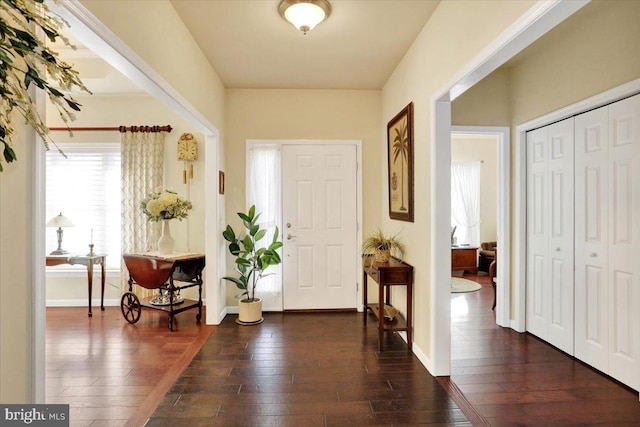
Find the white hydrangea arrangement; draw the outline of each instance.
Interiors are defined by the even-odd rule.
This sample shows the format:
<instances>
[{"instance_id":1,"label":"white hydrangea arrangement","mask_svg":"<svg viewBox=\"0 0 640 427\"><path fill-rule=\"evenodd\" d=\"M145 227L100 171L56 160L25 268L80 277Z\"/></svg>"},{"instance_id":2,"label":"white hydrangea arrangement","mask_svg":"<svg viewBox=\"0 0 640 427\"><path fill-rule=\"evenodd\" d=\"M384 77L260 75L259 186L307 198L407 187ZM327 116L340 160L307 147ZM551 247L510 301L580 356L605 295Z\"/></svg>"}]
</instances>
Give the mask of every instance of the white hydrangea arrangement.
<instances>
[{"instance_id":1,"label":"white hydrangea arrangement","mask_svg":"<svg viewBox=\"0 0 640 427\"><path fill-rule=\"evenodd\" d=\"M150 221L157 221L175 219L181 220L188 217L189 211L192 207L191 202L178 195L175 191L168 189L164 189L151 193L142 201L141 206L144 213Z\"/></svg>"}]
</instances>

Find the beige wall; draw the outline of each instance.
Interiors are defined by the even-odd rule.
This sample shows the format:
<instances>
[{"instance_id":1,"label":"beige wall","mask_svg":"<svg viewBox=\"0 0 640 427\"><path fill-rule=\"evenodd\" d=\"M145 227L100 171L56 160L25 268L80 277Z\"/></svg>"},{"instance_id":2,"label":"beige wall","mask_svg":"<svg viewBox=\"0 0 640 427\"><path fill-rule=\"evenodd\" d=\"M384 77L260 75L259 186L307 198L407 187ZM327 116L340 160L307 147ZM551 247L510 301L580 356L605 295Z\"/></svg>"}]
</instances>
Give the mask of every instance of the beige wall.
<instances>
[{"instance_id":1,"label":"beige wall","mask_svg":"<svg viewBox=\"0 0 640 427\"><path fill-rule=\"evenodd\" d=\"M7 165L3 160L4 172L0 173L0 403L13 403L30 402L32 398L31 394L32 318L33 294L32 289L34 277L32 250L32 224L33 216L32 212L33 184L32 164L34 132L23 124L25 119L15 113L13 122L16 132L14 136L14 148L18 161Z\"/></svg>"},{"instance_id":2,"label":"beige wall","mask_svg":"<svg viewBox=\"0 0 640 427\"><path fill-rule=\"evenodd\" d=\"M224 86L173 7L169 1L159 0L80 0L81 4L85 7L112 31L178 92L198 111L221 131L224 123Z\"/></svg>"},{"instance_id":3,"label":"beige wall","mask_svg":"<svg viewBox=\"0 0 640 427\"><path fill-rule=\"evenodd\" d=\"M415 223L401 223L388 219L387 206L381 203L382 225L386 228L404 227L403 238L407 247L407 261L417 267L415 273L414 300L414 339L417 346L428 358L432 357L430 322L431 287L438 285L429 281L431 269L429 244L431 240L430 189L431 112L431 97L453 78L455 74L486 46L533 5L530 1L507 2L499 1L482 2L468 1L442 2L383 88L383 123L389 120L412 100L415 108ZM386 164L381 162L379 173L386 177ZM380 156L386 156L386 146L380 144ZM380 190L383 194L388 182L384 178ZM402 292L398 292L401 302L403 297Z\"/></svg>"},{"instance_id":4,"label":"beige wall","mask_svg":"<svg viewBox=\"0 0 640 427\"><path fill-rule=\"evenodd\" d=\"M640 1L605 1L595 0L585 6L554 29L535 42L524 51L452 102L452 124L460 125L515 126L595 95L640 77L640 57L637 53L637 47L640 40L640 27L637 23L637 18L640 14Z\"/></svg>"},{"instance_id":5,"label":"beige wall","mask_svg":"<svg viewBox=\"0 0 640 427\"><path fill-rule=\"evenodd\" d=\"M500 68L488 76L479 83L469 89L451 103L452 124L464 126L511 126L510 90L510 75L508 69Z\"/></svg>"},{"instance_id":6,"label":"beige wall","mask_svg":"<svg viewBox=\"0 0 640 427\"><path fill-rule=\"evenodd\" d=\"M457 135L453 134L451 144L451 156L452 162L457 161L481 161L480 186L480 217L481 221L480 228L480 242L496 241L497 233L497 137L493 136L469 135Z\"/></svg>"},{"instance_id":7,"label":"beige wall","mask_svg":"<svg viewBox=\"0 0 640 427\"><path fill-rule=\"evenodd\" d=\"M638 50L640 39L640 26L637 21L640 16L640 1L593 1L570 17L557 28L543 37L526 52L510 71L510 91L512 122L514 126L556 110L640 77L640 56Z\"/></svg>"},{"instance_id":8,"label":"beige wall","mask_svg":"<svg viewBox=\"0 0 640 427\"><path fill-rule=\"evenodd\" d=\"M85 127L98 127L127 125L172 125L172 132L165 135L165 154L164 187L173 189L182 196L192 201L193 208L185 221L171 221L171 231L176 243L175 250L181 252L204 252L204 165L205 148L203 135L157 100L147 95L131 95L129 96L88 96L77 99L83 106L72 126ZM66 266L48 268L46 288L48 305L86 305L87 291L86 273L64 274L58 271ZM194 179L184 184L182 178L183 163L177 160L177 140L183 132L191 132L199 142L198 147L199 158L194 163ZM55 142L75 142L80 143L103 142L120 142L120 133L116 131L108 132L75 132L71 138L67 132L53 132L52 137ZM105 298L108 304L119 304L120 294L120 277L117 271L108 271ZM55 109L48 104L47 124L51 127L64 126ZM94 286L93 297L97 302L100 297L99 288ZM187 297L198 296L194 288L185 291ZM87 248L66 248L73 252L83 253ZM55 238L54 229L47 229L48 238ZM107 254L119 258L121 254ZM102 252L100 248L95 248L95 252Z\"/></svg>"},{"instance_id":9,"label":"beige wall","mask_svg":"<svg viewBox=\"0 0 640 427\"><path fill-rule=\"evenodd\" d=\"M386 201L385 194L379 193L381 179L378 167L381 161L380 107L381 91L349 90L277 90L227 89L225 161L228 166L225 172L226 188L226 216L236 228L236 212L246 210L245 173L246 139L303 140L362 140L363 212L363 229L365 233L380 223L378 206ZM227 305L237 306L234 295L238 293L234 286L229 285ZM229 263L228 271L232 270Z\"/></svg>"}]
</instances>

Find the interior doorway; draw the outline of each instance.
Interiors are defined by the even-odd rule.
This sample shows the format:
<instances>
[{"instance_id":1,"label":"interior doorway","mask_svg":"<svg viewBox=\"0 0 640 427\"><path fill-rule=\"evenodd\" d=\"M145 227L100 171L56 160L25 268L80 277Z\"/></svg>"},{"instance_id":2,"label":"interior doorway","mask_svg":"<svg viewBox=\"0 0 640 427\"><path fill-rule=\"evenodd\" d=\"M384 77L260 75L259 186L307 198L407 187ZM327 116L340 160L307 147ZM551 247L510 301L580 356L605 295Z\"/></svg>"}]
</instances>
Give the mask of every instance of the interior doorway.
<instances>
[{"instance_id":1,"label":"interior doorway","mask_svg":"<svg viewBox=\"0 0 640 427\"><path fill-rule=\"evenodd\" d=\"M495 191L495 236L500 248L497 252L497 268L496 275L499 279L499 284L496 289L496 323L501 326L510 326L510 255L511 247L510 230L511 226L510 213L510 127L458 126L452 126L451 135L458 137L462 135L479 140L489 138L495 140L496 146L495 154L487 154L495 156L496 174L496 188L488 188L486 192Z\"/></svg>"},{"instance_id":2,"label":"interior doorway","mask_svg":"<svg viewBox=\"0 0 640 427\"><path fill-rule=\"evenodd\" d=\"M210 194L217 194L218 189L219 151L219 134L216 126L196 110L170 86L158 76L152 68L132 52L130 48L117 38L85 8L79 3L67 2L63 4L50 4L51 10L57 13L69 23L68 33L89 49L176 113L180 115L205 136L205 193ZM34 265L42 267L34 267L33 342L32 368L34 385L34 403L45 403L46 355L46 315L45 258L45 232L35 227L34 236ZM223 265L225 254L223 240L219 231L218 218L224 218L224 210L218 197L207 197L206 201L204 230L207 236L220 236L216 239L207 239L205 250L206 258L216 261L209 263L206 274L209 278L205 283L207 299L206 324L219 324L224 317L223 302L225 298L224 289L218 285L218 265ZM46 152L39 142L34 152L35 171L34 182L34 224L45 224L45 183L46 169L45 160ZM38 94L38 108L42 117L46 115L44 95Z\"/></svg>"},{"instance_id":3,"label":"interior doorway","mask_svg":"<svg viewBox=\"0 0 640 427\"><path fill-rule=\"evenodd\" d=\"M451 102L544 34L552 29L586 4L581 2L540 3L526 13L516 25L510 27L479 55L469 62L457 76L431 96L431 170L430 174L431 190L430 196L431 220L430 264L432 267L430 277L431 285L430 311L431 315L430 330L432 354L424 363L435 376L449 375L451 370L450 307L450 288L434 285L448 282L450 275L451 254L450 247L450 184L451 150L450 143L452 127L451 122ZM505 310L502 314L506 326L510 326L510 298L502 302ZM505 284L502 288L505 293L509 290L510 285ZM510 260L502 260L502 267L510 263ZM503 272L502 278L508 279ZM499 297L505 296L501 291Z\"/></svg>"}]
</instances>

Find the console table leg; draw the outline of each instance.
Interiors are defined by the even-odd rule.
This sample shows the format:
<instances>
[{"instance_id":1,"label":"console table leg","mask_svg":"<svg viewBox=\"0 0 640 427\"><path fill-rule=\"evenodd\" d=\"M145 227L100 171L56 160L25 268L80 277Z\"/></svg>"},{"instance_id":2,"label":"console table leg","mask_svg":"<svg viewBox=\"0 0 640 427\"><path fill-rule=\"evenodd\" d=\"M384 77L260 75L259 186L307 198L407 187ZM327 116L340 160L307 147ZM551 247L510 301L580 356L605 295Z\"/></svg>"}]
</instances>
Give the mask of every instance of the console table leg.
<instances>
[{"instance_id":1,"label":"console table leg","mask_svg":"<svg viewBox=\"0 0 640 427\"><path fill-rule=\"evenodd\" d=\"M100 263L101 265L101 310L103 311L105 310L104 303L105 282L105 273L106 267L105 265L106 261L103 257Z\"/></svg>"},{"instance_id":2,"label":"console table leg","mask_svg":"<svg viewBox=\"0 0 640 427\"><path fill-rule=\"evenodd\" d=\"M92 317L92 290L93 268L93 264L91 260L90 260L87 266L88 278L88 317Z\"/></svg>"},{"instance_id":3,"label":"console table leg","mask_svg":"<svg viewBox=\"0 0 640 427\"><path fill-rule=\"evenodd\" d=\"M382 352L383 350L384 325L384 294L385 286L379 285L378 290L379 288L378 305L378 325L379 347L379 351Z\"/></svg>"}]
</instances>

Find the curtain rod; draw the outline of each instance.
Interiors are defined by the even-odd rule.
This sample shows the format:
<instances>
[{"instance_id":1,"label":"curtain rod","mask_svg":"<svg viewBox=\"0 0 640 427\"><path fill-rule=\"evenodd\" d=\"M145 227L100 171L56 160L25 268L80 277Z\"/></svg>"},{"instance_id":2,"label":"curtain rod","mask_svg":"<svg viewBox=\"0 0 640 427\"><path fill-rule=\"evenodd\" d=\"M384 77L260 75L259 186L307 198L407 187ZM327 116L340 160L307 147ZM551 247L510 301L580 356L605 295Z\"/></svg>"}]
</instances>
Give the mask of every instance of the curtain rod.
<instances>
[{"instance_id":1,"label":"curtain rod","mask_svg":"<svg viewBox=\"0 0 640 427\"><path fill-rule=\"evenodd\" d=\"M159 126L130 126L108 127L50 127L49 130L52 131L118 131L122 133L129 132L152 132L150 133L159 132L171 132L172 128L170 125L163 126Z\"/></svg>"}]
</instances>

